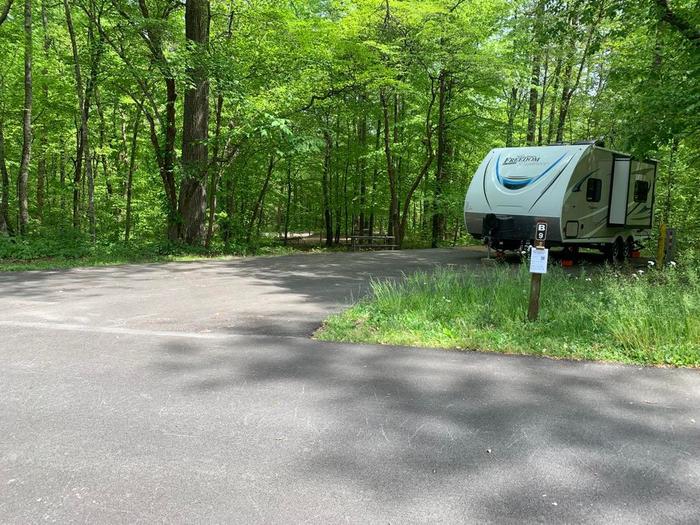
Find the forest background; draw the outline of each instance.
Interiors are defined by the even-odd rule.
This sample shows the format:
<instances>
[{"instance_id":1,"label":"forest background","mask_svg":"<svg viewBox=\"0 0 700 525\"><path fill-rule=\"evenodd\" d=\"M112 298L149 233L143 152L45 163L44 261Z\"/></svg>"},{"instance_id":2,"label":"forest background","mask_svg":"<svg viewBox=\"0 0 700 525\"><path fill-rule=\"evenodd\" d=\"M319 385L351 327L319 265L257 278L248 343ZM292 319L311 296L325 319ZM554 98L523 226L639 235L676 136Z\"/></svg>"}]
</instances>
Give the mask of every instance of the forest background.
<instances>
[{"instance_id":1,"label":"forest background","mask_svg":"<svg viewBox=\"0 0 700 525\"><path fill-rule=\"evenodd\" d=\"M677 228L683 247L695 246L700 238L700 3L687 0L0 0L0 260L26 260L114 253L161 254L176 252L240 253L309 231L326 246L335 246L354 233L390 234L403 246L438 246L463 240L462 202L474 170L490 148L602 139L607 147L660 160L656 218Z\"/></svg>"}]
</instances>

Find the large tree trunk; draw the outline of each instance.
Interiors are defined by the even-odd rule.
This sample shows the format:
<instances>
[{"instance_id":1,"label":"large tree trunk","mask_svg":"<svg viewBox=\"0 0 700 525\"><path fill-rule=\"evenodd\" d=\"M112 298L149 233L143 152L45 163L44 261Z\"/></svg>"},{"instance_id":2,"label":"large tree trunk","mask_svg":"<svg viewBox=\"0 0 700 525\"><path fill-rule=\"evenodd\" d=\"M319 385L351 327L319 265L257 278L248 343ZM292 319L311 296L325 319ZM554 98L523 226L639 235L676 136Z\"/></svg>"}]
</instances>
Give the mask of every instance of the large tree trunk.
<instances>
[{"instance_id":1,"label":"large tree trunk","mask_svg":"<svg viewBox=\"0 0 700 525\"><path fill-rule=\"evenodd\" d=\"M208 0L187 0L185 14L186 40L194 45L195 53L193 64L188 71L191 83L185 93L184 103L183 140L182 156L183 176L179 200L179 214L182 222L179 235L180 240L190 244L200 244L204 234L207 198L205 186L208 168L209 86L206 64L206 56L209 39L209 25L210 21Z\"/></svg>"},{"instance_id":2,"label":"large tree trunk","mask_svg":"<svg viewBox=\"0 0 700 525\"><path fill-rule=\"evenodd\" d=\"M26 235L29 220L28 203L28 189L29 167L31 156L32 132L32 5L31 0L25 0L24 9L24 100L23 123L23 146L18 181L19 219L19 230L21 235Z\"/></svg>"}]
</instances>

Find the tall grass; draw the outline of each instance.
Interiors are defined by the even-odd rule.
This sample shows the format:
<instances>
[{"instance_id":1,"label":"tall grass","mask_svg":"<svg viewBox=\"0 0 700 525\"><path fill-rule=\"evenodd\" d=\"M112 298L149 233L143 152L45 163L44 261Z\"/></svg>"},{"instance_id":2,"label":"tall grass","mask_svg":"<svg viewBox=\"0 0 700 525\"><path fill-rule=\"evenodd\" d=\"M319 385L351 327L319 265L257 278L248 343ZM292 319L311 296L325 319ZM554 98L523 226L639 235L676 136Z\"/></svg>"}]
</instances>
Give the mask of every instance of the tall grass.
<instances>
[{"instance_id":1,"label":"tall grass","mask_svg":"<svg viewBox=\"0 0 700 525\"><path fill-rule=\"evenodd\" d=\"M553 356L563 358L605 360L653 365L700 366L700 275L694 261L690 260L680 267L659 271L652 268L641 272L630 269L602 271L573 275L556 268L544 277L540 320L530 324L526 319L530 277L526 267L485 268L479 272L442 269L432 274L418 273L400 282L374 282L372 295L346 312L329 319L317 335L320 339L481 350Z\"/></svg>"}]
</instances>

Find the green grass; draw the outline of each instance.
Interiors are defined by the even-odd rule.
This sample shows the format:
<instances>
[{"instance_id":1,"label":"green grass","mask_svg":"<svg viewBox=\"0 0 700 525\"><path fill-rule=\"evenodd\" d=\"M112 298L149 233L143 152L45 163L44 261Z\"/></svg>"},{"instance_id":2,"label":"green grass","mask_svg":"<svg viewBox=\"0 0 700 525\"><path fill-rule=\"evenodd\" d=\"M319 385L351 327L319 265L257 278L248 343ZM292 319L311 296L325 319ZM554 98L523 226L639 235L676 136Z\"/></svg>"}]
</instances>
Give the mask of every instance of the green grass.
<instances>
[{"instance_id":1,"label":"green grass","mask_svg":"<svg viewBox=\"0 0 700 525\"><path fill-rule=\"evenodd\" d=\"M135 244L113 243L92 243L81 237L67 236L63 238L47 239L29 238L25 239L9 238L0 236L0 271L60 270L70 268L170 262L184 262L226 259L235 256L264 255L285 255L305 251L326 251L326 248L287 246L271 242L267 244L252 246L232 245L226 246L220 245L209 250L168 243L145 243Z\"/></svg>"},{"instance_id":2,"label":"green grass","mask_svg":"<svg viewBox=\"0 0 700 525\"><path fill-rule=\"evenodd\" d=\"M556 268L543 278L540 321L533 323L526 321L530 276L524 265L518 269L507 267L485 268L479 273L441 270L433 274L418 273L399 283L374 282L372 295L347 311L328 319L316 337L323 340L476 350L544 356L566 359L611 361L647 365L700 367L700 272L691 260L680 266L663 271L650 269L641 274L631 269L598 271L588 274L573 275Z\"/></svg>"}]
</instances>

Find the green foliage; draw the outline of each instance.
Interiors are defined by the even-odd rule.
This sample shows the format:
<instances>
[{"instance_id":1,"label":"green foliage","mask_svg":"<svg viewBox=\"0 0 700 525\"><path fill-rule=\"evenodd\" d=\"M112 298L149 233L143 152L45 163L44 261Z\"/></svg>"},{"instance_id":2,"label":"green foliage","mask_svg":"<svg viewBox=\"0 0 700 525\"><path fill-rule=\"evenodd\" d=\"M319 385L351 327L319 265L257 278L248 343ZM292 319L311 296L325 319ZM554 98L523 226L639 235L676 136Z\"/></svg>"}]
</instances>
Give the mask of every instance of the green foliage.
<instances>
[{"instance_id":1,"label":"green foliage","mask_svg":"<svg viewBox=\"0 0 700 525\"><path fill-rule=\"evenodd\" d=\"M563 140L605 138L609 147L659 159L658 218L678 227L682 246L690 249L700 241L700 201L696 184L700 155L700 52L687 31L668 22L656 1L546 2L539 0L350 0L310 0L291 2L264 0L211 0L211 38L207 54L186 43L181 3L158 0L96 2L70 1L85 92L90 98L89 135L95 179L96 239L90 237L85 163L76 175L80 119L70 41L62 3L35 2L33 151L29 183L30 237L13 245L46 243L38 252L59 256L66 243L85 252L125 242L127 215L127 188L134 124L137 132L129 231L132 245L148 246L166 243L168 223L174 215L160 168L166 136L167 78L175 81L174 186L179 192L184 90L191 85L187 66L203 62L210 79L209 165L205 181L212 221L208 246L241 246L290 231L324 232L327 220L336 240L372 223L375 232L387 232L391 200L380 93L388 99L390 146L399 202L408 201L406 244L446 244L462 239L462 201L475 168L491 147L526 144L529 115L528 98L537 94L537 144L554 140L560 122ZM10 227L16 231L16 182L22 145L23 77L23 26L20 5L16 1L0 33L0 117L4 130ZM698 27L697 9L690 0L672 1L673 12L692 29ZM78 212L76 228L72 214L74 195ZM162 57L152 54L156 42L163 50ZM429 163L423 179L417 179L425 162Z\"/></svg>"},{"instance_id":2,"label":"green foliage","mask_svg":"<svg viewBox=\"0 0 700 525\"><path fill-rule=\"evenodd\" d=\"M696 261L689 259L678 267L661 272L652 268L646 271L622 270L575 275L556 269L544 278L540 320L533 324L526 320L529 285L528 269L497 268L478 273L442 269L433 274L420 274L409 277L405 282L374 282L372 296L344 313L330 318L316 337L325 340L332 340L489 351L549 356L555 358L615 361L648 365L700 366L700 275Z\"/></svg>"}]
</instances>

